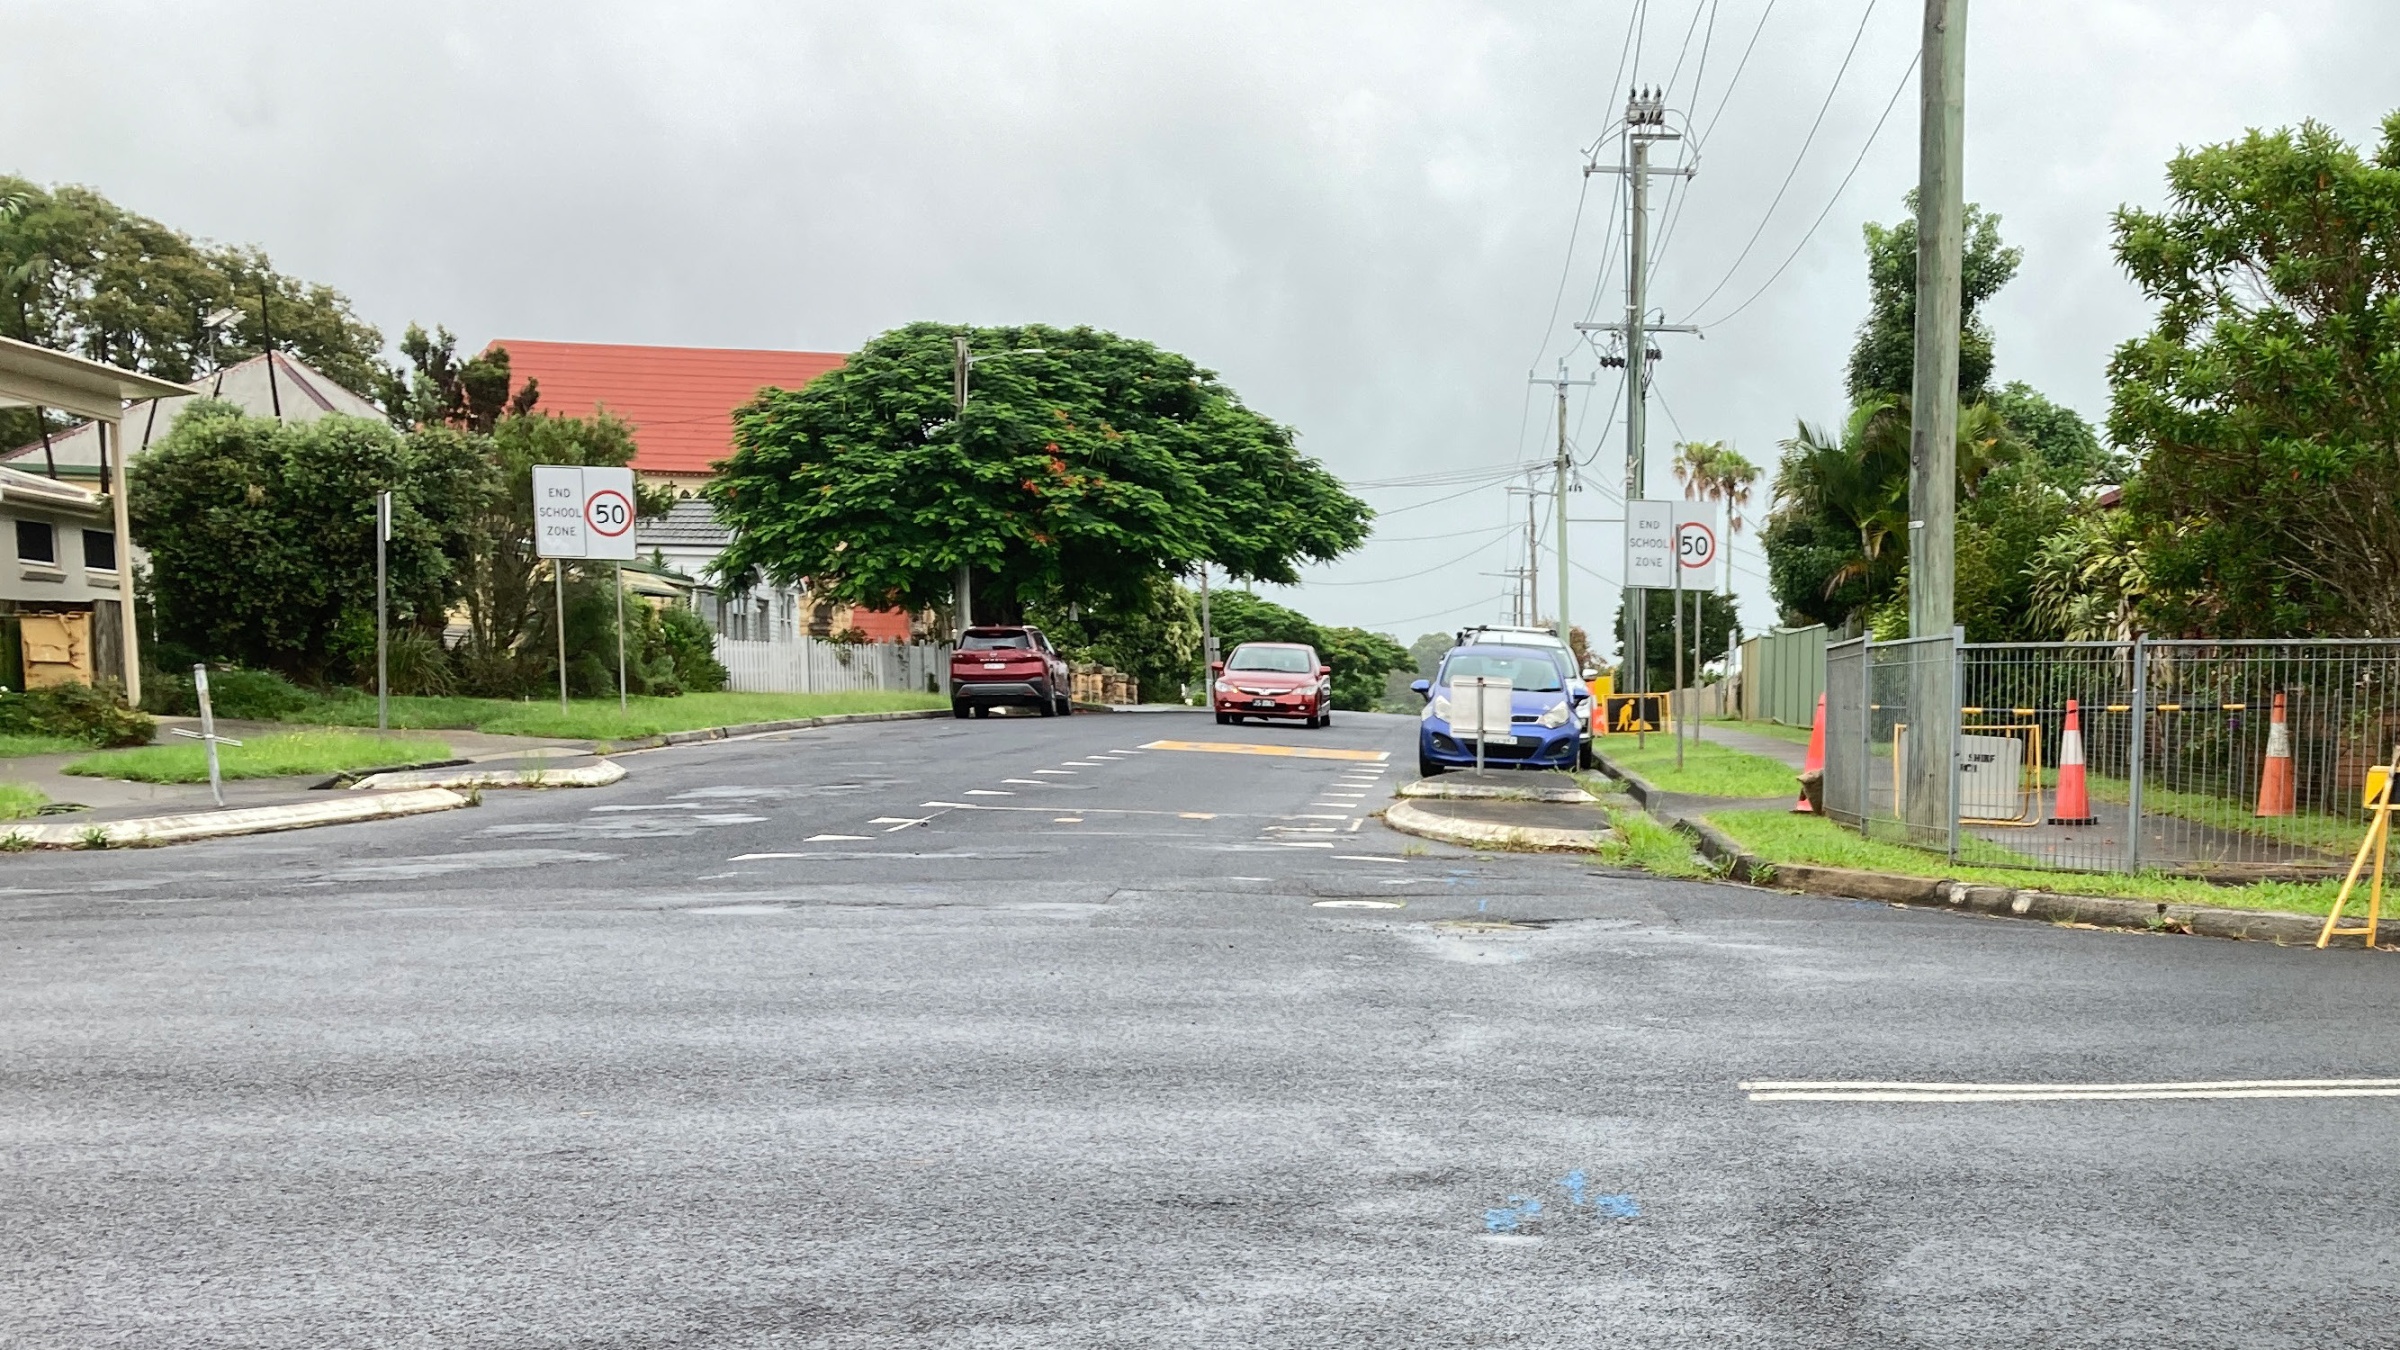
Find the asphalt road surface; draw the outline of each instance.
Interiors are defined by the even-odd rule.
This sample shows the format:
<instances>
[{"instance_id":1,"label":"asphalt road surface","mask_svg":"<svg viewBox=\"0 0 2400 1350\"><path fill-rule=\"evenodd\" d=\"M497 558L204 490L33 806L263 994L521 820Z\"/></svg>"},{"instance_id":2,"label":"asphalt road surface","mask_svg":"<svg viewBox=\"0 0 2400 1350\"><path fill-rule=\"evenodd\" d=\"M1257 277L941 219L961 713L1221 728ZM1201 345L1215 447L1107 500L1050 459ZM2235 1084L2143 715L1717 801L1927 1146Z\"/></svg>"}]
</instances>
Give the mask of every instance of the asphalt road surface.
<instances>
[{"instance_id":1,"label":"asphalt road surface","mask_svg":"<svg viewBox=\"0 0 2400 1350\"><path fill-rule=\"evenodd\" d=\"M1177 714L882 724L641 753L615 789L503 794L449 815L167 849L0 858L0 1344L25 1347L630 1346L2388 1346L2400 1344L2400 1098L2356 1096L1754 1101L1745 1080L1862 1080L1973 1085L2400 1078L2400 957L2055 928L1621 875L1565 858L1472 855L1414 844L1367 818L1407 763L1412 723L1344 714L1331 729L1235 727ZM1166 748L1161 740L1356 752L1345 759Z\"/></svg>"}]
</instances>

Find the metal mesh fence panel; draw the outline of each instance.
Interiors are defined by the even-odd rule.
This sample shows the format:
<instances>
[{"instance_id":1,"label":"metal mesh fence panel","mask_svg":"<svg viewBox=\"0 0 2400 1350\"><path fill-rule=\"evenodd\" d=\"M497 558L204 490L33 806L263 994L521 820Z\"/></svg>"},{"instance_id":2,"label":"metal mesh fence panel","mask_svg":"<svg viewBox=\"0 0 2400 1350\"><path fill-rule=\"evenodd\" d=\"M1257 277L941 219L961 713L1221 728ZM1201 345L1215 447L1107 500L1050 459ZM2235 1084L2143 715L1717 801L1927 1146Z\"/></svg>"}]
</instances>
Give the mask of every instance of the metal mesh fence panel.
<instances>
[{"instance_id":1,"label":"metal mesh fence panel","mask_svg":"<svg viewBox=\"0 0 2400 1350\"><path fill-rule=\"evenodd\" d=\"M1946 851L1952 846L1953 728L1956 724L1956 649L1952 637L1946 635L1866 644L1864 651L1866 688L1863 746L1864 778L1862 831L1867 837Z\"/></svg>"},{"instance_id":2,"label":"metal mesh fence panel","mask_svg":"<svg viewBox=\"0 0 2400 1350\"><path fill-rule=\"evenodd\" d=\"M2348 641L2149 641L2122 643L1980 645L1963 649L1961 672L1962 829L1970 861L2074 870L2164 870L2230 876L2313 875L2339 871L2368 825L2362 798L2370 767L2389 763L2400 737L2400 640Z\"/></svg>"},{"instance_id":3,"label":"metal mesh fence panel","mask_svg":"<svg viewBox=\"0 0 2400 1350\"><path fill-rule=\"evenodd\" d=\"M1826 713L1825 761L1822 799L1826 816L1852 828L1862 828L1866 814L1867 760L1867 639L1858 639L1825 647L1824 689Z\"/></svg>"}]
</instances>

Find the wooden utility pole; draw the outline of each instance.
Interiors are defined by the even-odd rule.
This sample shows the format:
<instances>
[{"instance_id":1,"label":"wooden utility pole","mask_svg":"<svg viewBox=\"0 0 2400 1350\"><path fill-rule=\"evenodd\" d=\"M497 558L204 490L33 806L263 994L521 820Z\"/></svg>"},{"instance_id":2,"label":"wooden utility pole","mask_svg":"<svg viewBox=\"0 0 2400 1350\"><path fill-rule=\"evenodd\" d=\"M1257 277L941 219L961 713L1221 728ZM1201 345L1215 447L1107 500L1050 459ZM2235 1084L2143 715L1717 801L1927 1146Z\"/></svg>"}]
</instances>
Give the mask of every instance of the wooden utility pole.
<instances>
[{"instance_id":1,"label":"wooden utility pole","mask_svg":"<svg viewBox=\"0 0 2400 1350\"><path fill-rule=\"evenodd\" d=\"M1912 387L1909 580L1911 637L1948 634L1953 625L1954 547L1959 354L1962 290L1964 41L1967 0L1926 0L1921 67L1922 124L1917 229L1917 296Z\"/></svg>"},{"instance_id":2,"label":"wooden utility pole","mask_svg":"<svg viewBox=\"0 0 2400 1350\"><path fill-rule=\"evenodd\" d=\"M1956 457L1963 242L1963 93L1967 0L1925 0L1921 60L1921 118L1917 232L1917 280L1911 413L1910 542L1910 636L1914 639L1954 638ZM1959 711L1958 654L1954 643L1943 660L1929 644L1912 648L1908 745L1904 770L1905 797L1900 814L1920 844L1931 844L1937 830L1955 854L1957 835L1956 793Z\"/></svg>"}]
</instances>

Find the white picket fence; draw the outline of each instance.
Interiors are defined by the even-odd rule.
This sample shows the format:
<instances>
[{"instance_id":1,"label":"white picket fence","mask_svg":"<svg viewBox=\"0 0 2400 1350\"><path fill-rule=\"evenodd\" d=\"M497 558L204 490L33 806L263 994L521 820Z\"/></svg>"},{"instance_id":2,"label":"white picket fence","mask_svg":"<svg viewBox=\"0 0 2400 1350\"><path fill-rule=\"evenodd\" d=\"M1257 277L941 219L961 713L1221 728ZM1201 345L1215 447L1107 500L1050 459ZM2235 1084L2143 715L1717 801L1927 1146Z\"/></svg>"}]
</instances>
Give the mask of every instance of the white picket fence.
<instances>
[{"instance_id":1,"label":"white picket fence","mask_svg":"<svg viewBox=\"0 0 2400 1350\"><path fill-rule=\"evenodd\" d=\"M719 636L715 645L716 657L729 671L729 689L742 692L839 692L869 690L947 693L949 645L889 643L842 644L807 637L783 641L732 640Z\"/></svg>"}]
</instances>

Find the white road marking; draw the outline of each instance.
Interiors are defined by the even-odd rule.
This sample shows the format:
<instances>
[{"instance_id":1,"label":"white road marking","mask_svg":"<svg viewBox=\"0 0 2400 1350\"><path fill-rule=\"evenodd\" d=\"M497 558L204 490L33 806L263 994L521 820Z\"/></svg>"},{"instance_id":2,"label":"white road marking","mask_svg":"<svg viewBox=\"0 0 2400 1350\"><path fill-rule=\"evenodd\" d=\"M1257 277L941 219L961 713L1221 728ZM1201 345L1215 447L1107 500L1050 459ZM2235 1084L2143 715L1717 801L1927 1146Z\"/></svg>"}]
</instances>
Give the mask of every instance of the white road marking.
<instances>
[{"instance_id":1,"label":"white road marking","mask_svg":"<svg viewBox=\"0 0 2400 1350\"><path fill-rule=\"evenodd\" d=\"M1338 859L1345 860L1401 864L1408 860L1401 857L1389 855L1333 855ZM1405 882L1388 882L1385 884L1408 884Z\"/></svg>"},{"instance_id":2,"label":"white road marking","mask_svg":"<svg viewBox=\"0 0 2400 1350\"><path fill-rule=\"evenodd\" d=\"M1348 827L1347 832L1357 833L1363 825L1363 817L1353 819Z\"/></svg>"},{"instance_id":3,"label":"white road marking","mask_svg":"<svg viewBox=\"0 0 2400 1350\"><path fill-rule=\"evenodd\" d=\"M1316 826L1292 826L1273 825L1265 827L1265 833L1300 833L1313 834L1336 833L1334 827Z\"/></svg>"},{"instance_id":4,"label":"white road marking","mask_svg":"<svg viewBox=\"0 0 2400 1350\"><path fill-rule=\"evenodd\" d=\"M1054 817L1052 823L1072 823L1077 824L1084 823L1082 817Z\"/></svg>"},{"instance_id":5,"label":"white road marking","mask_svg":"<svg viewBox=\"0 0 2400 1350\"><path fill-rule=\"evenodd\" d=\"M1270 842L1276 846L1285 847L1326 848L1337 847L1332 841L1316 841L1274 840Z\"/></svg>"},{"instance_id":6,"label":"white road marking","mask_svg":"<svg viewBox=\"0 0 2400 1350\"><path fill-rule=\"evenodd\" d=\"M807 838L802 842L857 841L869 840L873 837L848 834L817 834ZM797 854L775 854L773 855L744 855L747 856L808 856Z\"/></svg>"},{"instance_id":7,"label":"white road marking","mask_svg":"<svg viewBox=\"0 0 2400 1350\"><path fill-rule=\"evenodd\" d=\"M1329 908L1360 908L1387 909L1404 907L1403 902L1359 898L1361 899L1330 899L1313 902L1312 907Z\"/></svg>"},{"instance_id":8,"label":"white road marking","mask_svg":"<svg viewBox=\"0 0 2400 1350\"><path fill-rule=\"evenodd\" d=\"M931 818L908 818L883 817L871 819L868 823L888 826L884 833L892 833L909 827L928 824Z\"/></svg>"},{"instance_id":9,"label":"white road marking","mask_svg":"<svg viewBox=\"0 0 2400 1350\"><path fill-rule=\"evenodd\" d=\"M1043 775L1066 776L1073 776L1074 771L1061 769L1039 769L1031 772Z\"/></svg>"},{"instance_id":10,"label":"white road marking","mask_svg":"<svg viewBox=\"0 0 2400 1350\"><path fill-rule=\"evenodd\" d=\"M1346 814L1336 813L1332 814L1296 814L1280 817L1281 819L1302 820L1341 820L1349 818Z\"/></svg>"},{"instance_id":11,"label":"white road marking","mask_svg":"<svg viewBox=\"0 0 2400 1350\"><path fill-rule=\"evenodd\" d=\"M1074 767L1103 767L1105 762L1087 761L1063 761L1062 764Z\"/></svg>"},{"instance_id":12,"label":"white road marking","mask_svg":"<svg viewBox=\"0 0 2400 1350\"><path fill-rule=\"evenodd\" d=\"M586 809L592 812L603 813L693 810L705 809L711 804L704 802L663 802L643 804L618 804L594 806Z\"/></svg>"},{"instance_id":13,"label":"white road marking","mask_svg":"<svg viewBox=\"0 0 2400 1350\"><path fill-rule=\"evenodd\" d=\"M963 795L1010 796L1017 794L1002 790L980 789L969 789Z\"/></svg>"},{"instance_id":14,"label":"white road marking","mask_svg":"<svg viewBox=\"0 0 2400 1350\"><path fill-rule=\"evenodd\" d=\"M2110 1084L1966 1083L1915 1083L1880 1081L1745 1081L1736 1085L1754 1102L1821 1101L1825 1102L1948 1103L2306 1098L2311 1097L2400 1097L2400 1079L2313 1079L2305 1080L2230 1080Z\"/></svg>"},{"instance_id":15,"label":"white road marking","mask_svg":"<svg viewBox=\"0 0 2400 1350\"><path fill-rule=\"evenodd\" d=\"M743 861L804 858L823 855L795 852L760 852L737 855L730 861ZM835 838L855 838L852 836L820 836Z\"/></svg>"},{"instance_id":16,"label":"white road marking","mask_svg":"<svg viewBox=\"0 0 2400 1350\"><path fill-rule=\"evenodd\" d=\"M714 825L742 824L764 822L768 817L750 814L730 814L702 814L691 818L697 822Z\"/></svg>"},{"instance_id":17,"label":"white road marking","mask_svg":"<svg viewBox=\"0 0 2400 1350\"><path fill-rule=\"evenodd\" d=\"M1182 812L1177 812L1178 817L1183 819L1208 820L1216 818L1216 813Z\"/></svg>"},{"instance_id":18,"label":"white road marking","mask_svg":"<svg viewBox=\"0 0 2400 1350\"><path fill-rule=\"evenodd\" d=\"M1040 786L1053 786L1040 780L1013 778L1005 778L1003 782L1017 785Z\"/></svg>"}]
</instances>

